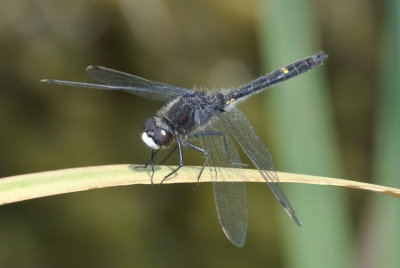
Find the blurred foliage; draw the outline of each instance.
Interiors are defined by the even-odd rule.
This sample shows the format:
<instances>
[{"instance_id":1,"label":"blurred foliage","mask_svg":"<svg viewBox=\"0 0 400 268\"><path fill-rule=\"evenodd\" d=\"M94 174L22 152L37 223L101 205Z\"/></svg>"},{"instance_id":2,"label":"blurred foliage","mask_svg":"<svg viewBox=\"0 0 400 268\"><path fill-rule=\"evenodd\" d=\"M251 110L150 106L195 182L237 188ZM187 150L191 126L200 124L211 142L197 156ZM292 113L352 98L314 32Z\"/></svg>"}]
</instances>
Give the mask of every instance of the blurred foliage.
<instances>
[{"instance_id":1,"label":"blurred foliage","mask_svg":"<svg viewBox=\"0 0 400 268\"><path fill-rule=\"evenodd\" d=\"M153 80L190 88L194 86L214 88L237 86L263 74L261 58L266 53L260 45L257 25L268 16L286 16L293 3L283 1L283 8L278 10L268 1L261 13L259 1L184 1L180 0L58 1L41 0L21 1L3 0L0 11L0 177L17 174L72 167L121 163L145 163L150 153L139 139L143 122L160 108L160 103L146 101L121 92L107 92L52 86L39 83L42 78L89 81L83 69L88 65L97 64L128 72ZM0 207L0 267L74 267L178 266L215 267L225 265L233 267L254 266L282 267L287 263L281 235L286 230L279 225L283 219L278 218L283 212L266 187L259 184L249 184L249 229L244 249L237 249L226 240L218 224L210 185L202 184L198 192L193 192L193 185L141 186L99 190L31 201ZM323 68L327 74L328 96L333 108L332 115L336 124L329 126L338 138L337 150L343 177L363 181L372 181L373 171L375 128L383 126L377 122L378 97L381 93L381 68L389 57L381 56L383 35L399 28L398 22L383 23L388 12L384 5L392 1L323 1L308 2L316 36L302 35L302 22L288 26L298 30L297 36L314 41L313 48L327 52L330 56ZM379 236L380 228L359 228L374 217L366 205L373 195L357 191L339 190L349 198L351 238L349 247L354 247L353 263L360 264L363 258L374 256L372 241L362 238ZM274 146L276 137L271 132L276 123L272 115L259 114L265 107L264 98L250 98L240 106L274 155L280 156ZM272 57L268 72L307 55L288 54L288 58L276 59ZM195 153L187 152L186 164L198 164L200 159ZM280 169L286 166L278 156L274 163ZM269 38L279 38L282 31L271 31ZM303 77L288 84L294 90ZM280 25L266 25L267 29L279 29ZM392 206L398 205L398 200L388 199ZM387 174L398 180L398 174ZM388 104L381 101L379 108ZM294 42L289 48L301 44ZM378 241L384 245L389 241Z\"/></svg>"},{"instance_id":2,"label":"blurred foliage","mask_svg":"<svg viewBox=\"0 0 400 268\"><path fill-rule=\"evenodd\" d=\"M265 97L265 113L271 115L264 122L274 126L270 131L273 141L270 146L274 152L274 158L279 165L278 169L288 170L292 172L307 174L316 174L339 177L343 176L341 171L338 141L333 117L329 91L323 75L327 68L320 68L301 79L289 81L268 92ZM287 253L284 260L286 266L299 268L320 267L349 267L352 254L352 238L349 224L348 201L342 190L325 187L299 187L295 185L284 187L293 202L303 224L301 231L282 218L282 237L286 243L284 249ZM266 66L278 65L283 59L287 62L299 55L309 55L321 48L320 30L314 7L311 1L299 1L291 3L292 9L287 9L288 1L270 0L262 5L259 14L269 14L261 19L259 32L263 61Z\"/></svg>"}]
</instances>

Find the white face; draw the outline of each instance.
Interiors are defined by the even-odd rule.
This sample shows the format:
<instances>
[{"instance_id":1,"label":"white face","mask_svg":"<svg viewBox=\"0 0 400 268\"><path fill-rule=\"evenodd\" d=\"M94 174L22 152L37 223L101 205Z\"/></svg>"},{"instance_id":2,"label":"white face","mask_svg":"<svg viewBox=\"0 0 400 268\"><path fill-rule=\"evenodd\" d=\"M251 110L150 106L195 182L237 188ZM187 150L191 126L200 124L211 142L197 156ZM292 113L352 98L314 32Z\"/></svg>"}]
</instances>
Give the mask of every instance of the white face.
<instances>
[{"instance_id":1,"label":"white face","mask_svg":"<svg viewBox=\"0 0 400 268\"><path fill-rule=\"evenodd\" d=\"M146 132L143 132L142 135L142 139L145 144L151 148L155 150L161 149L159 148L161 147L157 144L155 142L152 137L149 137Z\"/></svg>"},{"instance_id":2,"label":"white face","mask_svg":"<svg viewBox=\"0 0 400 268\"><path fill-rule=\"evenodd\" d=\"M157 150L168 147L172 142L173 140L173 135L165 129L159 126L156 121L157 117L152 117L147 120L146 121L144 125L144 130L142 134L142 139L145 144L154 150Z\"/></svg>"}]
</instances>

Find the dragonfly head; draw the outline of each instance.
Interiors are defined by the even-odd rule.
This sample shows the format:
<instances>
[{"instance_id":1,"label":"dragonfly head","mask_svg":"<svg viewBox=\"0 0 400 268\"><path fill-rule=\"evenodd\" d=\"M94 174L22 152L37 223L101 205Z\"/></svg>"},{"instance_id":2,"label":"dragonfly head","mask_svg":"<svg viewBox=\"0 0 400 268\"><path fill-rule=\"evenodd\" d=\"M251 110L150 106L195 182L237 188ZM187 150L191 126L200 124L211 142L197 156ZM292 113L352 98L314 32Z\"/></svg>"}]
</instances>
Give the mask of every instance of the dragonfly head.
<instances>
[{"instance_id":1,"label":"dragonfly head","mask_svg":"<svg viewBox=\"0 0 400 268\"><path fill-rule=\"evenodd\" d=\"M173 137L172 133L165 129L160 127L158 123L157 124L156 119L155 117L151 117L145 121L144 126L144 130L142 134L142 139L145 144L154 150L157 150L168 147L172 142L173 141Z\"/></svg>"}]
</instances>

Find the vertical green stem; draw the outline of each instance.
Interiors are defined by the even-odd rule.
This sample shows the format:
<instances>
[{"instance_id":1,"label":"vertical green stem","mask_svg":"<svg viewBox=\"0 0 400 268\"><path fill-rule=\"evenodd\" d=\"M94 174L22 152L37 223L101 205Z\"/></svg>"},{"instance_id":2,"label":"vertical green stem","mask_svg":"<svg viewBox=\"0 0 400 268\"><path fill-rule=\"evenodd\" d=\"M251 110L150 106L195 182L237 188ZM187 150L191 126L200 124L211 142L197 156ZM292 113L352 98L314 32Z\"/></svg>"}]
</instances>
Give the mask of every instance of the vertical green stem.
<instances>
[{"instance_id":1,"label":"vertical green stem","mask_svg":"<svg viewBox=\"0 0 400 268\"><path fill-rule=\"evenodd\" d=\"M381 85L379 93L379 104L376 128L375 175L376 183L398 187L400 186L400 77L399 73L400 67L400 2L396 0L387 0L385 3L385 9L383 29L383 43L381 55L382 63L382 70ZM400 259L400 206L398 200L391 199L374 196L374 203L370 215L372 221L371 228L367 230L374 239L368 241L371 243L367 248L370 250L361 255L366 257L375 262L376 267L399 267Z\"/></svg>"},{"instance_id":2,"label":"vertical green stem","mask_svg":"<svg viewBox=\"0 0 400 268\"><path fill-rule=\"evenodd\" d=\"M317 68L309 73L273 88L265 96L265 114L270 115L266 123L273 138L270 147L278 170L331 176L340 176L339 152L328 94L328 90L324 77L325 68L329 67L329 57L325 66ZM302 228L298 228L286 217L281 219L282 225L282 235L284 239L284 262L289 267L350 267L351 241L347 205L343 192L337 189L303 186L285 186L285 190L303 224ZM260 2L259 17L260 50L262 54L265 70L272 70L290 62L313 54L323 48L319 42L316 15L310 1L269 0Z\"/></svg>"}]
</instances>

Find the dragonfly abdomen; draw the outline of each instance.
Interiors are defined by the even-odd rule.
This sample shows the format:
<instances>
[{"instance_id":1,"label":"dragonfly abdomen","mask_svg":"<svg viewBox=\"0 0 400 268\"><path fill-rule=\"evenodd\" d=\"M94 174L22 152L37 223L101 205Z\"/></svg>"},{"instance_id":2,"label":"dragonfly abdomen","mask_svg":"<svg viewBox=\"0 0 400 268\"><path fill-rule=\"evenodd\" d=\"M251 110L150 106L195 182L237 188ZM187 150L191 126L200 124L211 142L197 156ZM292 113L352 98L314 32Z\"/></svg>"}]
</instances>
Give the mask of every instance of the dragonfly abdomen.
<instances>
[{"instance_id":1,"label":"dragonfly abdomen","mask_svg":"<svg viewBox=\"0 0 400 268\"><path fill-rule=\"evenodd\" d=\"M233 102L241 99L252 94L260 92L262 90L272 86L278 83L295 77L312 69L317 66L322 65L323 61L328 57L326 53L320 52L312 56L299 60L295 62L256 79L248 83L243 85L236 89L226 94L225 99L225 104L228 105Z\"/></svg>"}]
</instances>

